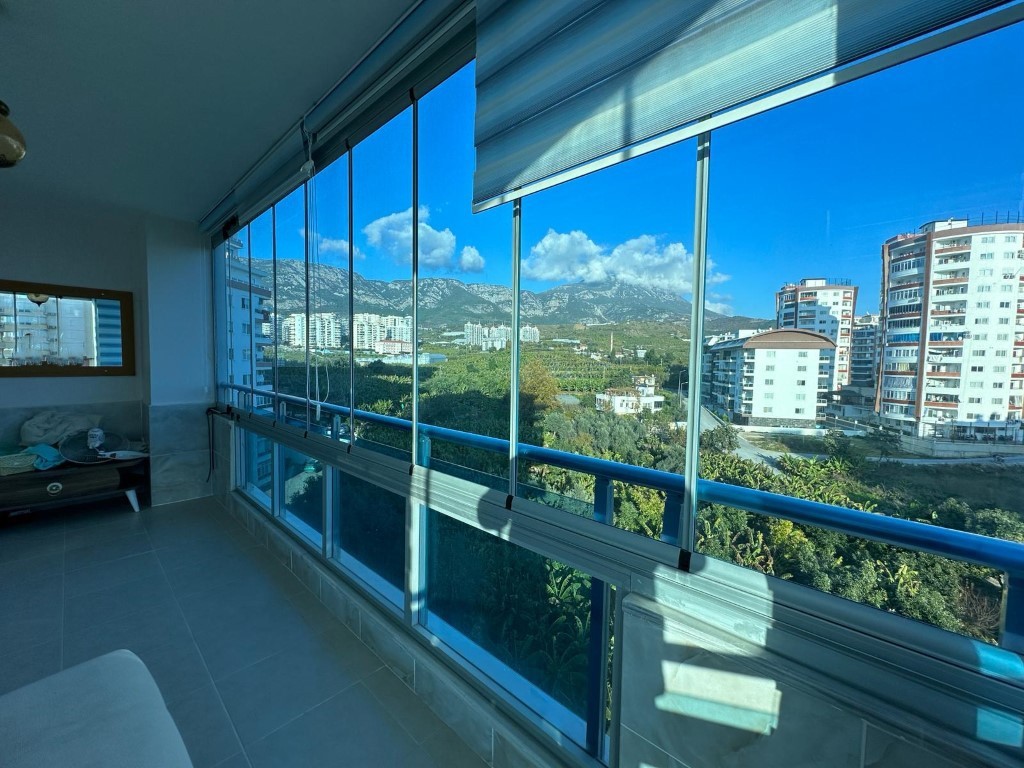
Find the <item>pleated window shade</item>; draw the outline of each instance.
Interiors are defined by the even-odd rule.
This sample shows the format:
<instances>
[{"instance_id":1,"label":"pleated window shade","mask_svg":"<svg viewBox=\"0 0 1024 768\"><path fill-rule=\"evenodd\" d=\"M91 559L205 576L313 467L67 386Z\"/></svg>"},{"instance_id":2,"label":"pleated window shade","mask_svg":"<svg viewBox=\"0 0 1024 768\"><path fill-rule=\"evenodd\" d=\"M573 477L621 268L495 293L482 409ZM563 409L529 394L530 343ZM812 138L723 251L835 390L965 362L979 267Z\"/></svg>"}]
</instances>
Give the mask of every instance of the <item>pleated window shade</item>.
<instances>
[{"instance_id":1,"label":"pleated window shade","mask_svg":"<svg viewBox=\"0 0 1024 768\"><path fill-rule=\"evenodd\" d=\"M475 134L477 164L474 182L474 210L481 210L502 201L524 187L543 188L543 180L649 140L679 131L689 124L990 9L1007 4L1005 0L623 0L560 2L549 0L477 0L477 104Z\"/></svg>"}]
</instances>

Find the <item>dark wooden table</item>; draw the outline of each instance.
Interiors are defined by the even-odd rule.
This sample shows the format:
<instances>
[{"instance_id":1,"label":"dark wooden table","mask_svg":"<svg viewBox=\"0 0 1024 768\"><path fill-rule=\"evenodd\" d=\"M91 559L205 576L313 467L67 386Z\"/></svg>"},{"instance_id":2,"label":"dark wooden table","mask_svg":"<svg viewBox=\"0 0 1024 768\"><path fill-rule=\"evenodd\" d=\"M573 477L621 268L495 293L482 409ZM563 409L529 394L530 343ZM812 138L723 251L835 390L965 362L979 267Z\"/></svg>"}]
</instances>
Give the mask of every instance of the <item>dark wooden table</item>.
<instances>
[{"instance_id":1,"label":"dark wooden table","mask_svg":"<svg viewBox=\"0 0 1024 768\"><path fill-rule=\"evenodd\" d=\"M86 465L66 463L52 469L22 473L0 477L0 513L47 508L105 498L124 494L135 511L139 511L138 491L148 489L148 459L142 458L125 461L115 461Z\"/></svg>"}]
</instances>

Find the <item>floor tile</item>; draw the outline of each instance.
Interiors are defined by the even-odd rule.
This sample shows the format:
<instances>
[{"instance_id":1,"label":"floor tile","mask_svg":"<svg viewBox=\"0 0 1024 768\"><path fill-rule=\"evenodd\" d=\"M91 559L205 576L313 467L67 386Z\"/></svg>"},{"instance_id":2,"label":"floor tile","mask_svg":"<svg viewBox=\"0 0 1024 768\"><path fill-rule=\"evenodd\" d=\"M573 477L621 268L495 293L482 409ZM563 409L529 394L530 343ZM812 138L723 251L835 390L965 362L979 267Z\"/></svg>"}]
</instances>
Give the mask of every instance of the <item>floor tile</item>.
<instances>
[{"instance_id":1,"label":"floor tile","mask_svg":"<svg viewBox=\"0 0 1024 768\"><path fill-rule=\"evenodd\" d=\"M184 596L219 587L232 582L246 582L260 586L278 585L286 593L294 593L304 589L301 584L290 572L278 563L263 549L248 550L236 549L228 553L181 567L166 569L167 577L177 595Z\"/></svg>"},{"instance_id":2,"label":"floor tile","mask_svg":"<svg viewBox=\"0 0 1024 768\"><path fill-rule=\"evenodd\" d=\"M55 550L29 558L24 558L13 560L0 560L0 583L6 587L23 586L42 577L63 574L64 550L53 549Z\"/></svg>"},{"instance_id":3,"label":"floor tile","mask_svg":"<svg viewBox=\"0 0 1024 768\"><path fill-rule=\"evenodd\" d=\"M241 752L218 764L213 768L251 768L251 765L245 754Z\"/></svg>"},{"instance_id":4,"label":"floor tile","mask_svg":"<svg viewBox=\"0 0 1024 768\"><path fill-rule=\"evenodd\" d=\"M0 645L5 650L0 656L0 695L60 671L61 667L61 641L57 639L41 644L37 644L19 651L12 651L6 646Z\"/></svg>"},{"instance_id":5,"label":"floor tile","mask_svg":"<svg viewBox=\"0 0 1024 768\"><path fill-rule=\"evenodd\" d=\"M81 568L68 578L65 587L65 598L86 594L137 580L162 576L163 570L159 560L154 552L144 552L144 553Z\"/></svg>"},{"instance_id":6,"label":"floor tile","mask_svg":"<svg viewBox=\"0 0 1024 768\"><path fill-rule=\"evenodd\" d=\"M44 555L64 552L64 534L63 530L50 531L45 534L35 535L19 535L8 530L0 530L0 562L8 563L14 561L34 558Z\"/></svg>"},{"instance_id":7,"label":"floor tile","mask_svg":"<svg viewBox=\"0 0 1024 768\"><path fill-rule=\"evenodd\" d=\"M55 611L53 604L42 601L21 611L3 614L0 618L0 658L25 651L34 646L62 640L62 613Z\"/></svg>"},{"instance_id":8,"label":"floor tile","mask_svg":"<svg viewBox=\"0 0 1024 768\"><path fill-rule=\"evenodd\" d=\"M247 753L254 768L333 765L374 766L431 766L433 762L388 714L360 682L247 747Z\"/></svg>"},{"instance_id":9,"label":"floor tile","mask_svg":"<svg viewBox=\"0 0 1024 768\"><path fill-rule=\"evenodd\" d=\"M240 752L241 746L214 685L210 684L169 705L168 709L180 732L195 768L210 768Z\"/></svg>"},{"instance_id":10,"label":"floor tile","mask_svg":"<svg viewBox=\"0 0 1024 768\"><path fill-rule=\"evenodd\" d=\"M308 632L297 624L296 616L281 618L274 615L262 615L195 634L196 642L214 680L218 680L300 642Z\"/></svg>"},{"instance_id":11,"label":"floor tile","mask_svg":"<svg viewBox=\"0 0 1024 768\"><path fill-rule=\"evenodd\" d=\"M177 604L172 591L164 576L160 575L119 584L114 586L65 599L64 622L65 632L73 633L136 611L141 605L150 608L162 608L169 611L177 612ZM74 580L74 574L69 574L68 580Z\"/></svg>"},{"instance_id":12,"label":"floor tile","mask_svg":"<svg viewBox=\"0 0 1024 768\"><path fill-rule=\"evenodd\" d=\"M65 530L65 544L68 549L83 547L92 544L100 543L135 534L145 533L146 530L140 515L133 512L128 506L128 512L123 512L93 523L76 527L70 527Z\"/></svg>"},{"instance_id":13,"label":"floor tile","mask_svg":"<svg viewBox=\"0 0 1024 768\"><path fill-rule=\"evenodd\" d=\"M65 555L65 572L70 572L100 563L108 562L153 550L148 534L144 532L122 536L103 541L67 549Z\"/></svg>"},{"instance_id":14,"label":"floor tile","mask_svg":"<svg viewBox=\"0 0 1024 768\"><path fill-rule=\"evenodd\" d=\"M433 734L419 745L432 760L433 764L441 768L486 768L487 763L461 740L457 734L435 717L434 722Z\"/></svg>"},{"instance_id":15,"label":"floor tile","mask_svg":"<svg viewBox=\"0 0 1024 768\"><path fill-rule=\"evenodd\" d=\"M422 742L434 735L439 721L437 717L423 701L401 680L386 666L364 679L364 684L371 693L392 716L397 720L416 742Z\"/></svg>"},{"instance_id":16,"label":"floor tile","mask_svg":"<svg viewBox=\"0 0 1024 768\"><path fill-rule=\"evenodd\" d=\"M65 527L68 532L138 518L139 513L135 513L124 496L119 496L92 503L80 504L62 508L62 515Z\"/></svg>"},{"instance_id":17,"label":"floor tile","mask_svg":"<svg viewBox=\"0 0 1024 768\"><path fill-rule=\"evenodd\" d=\"M381 663L371 654L352 653L359 647L366 648L346 629L340 627L337 631L313 637L305 637L298 643L274 655L218 681L217 686L244 745L255 741L338 693L372 672Z\"/></svg>"},{"instance_id":18,"label":"floor tile","mask_svg":"<svg viewBox=\"0 0 1024 768\"><path fill-rule=\"evenodd\" d=\"M192 639L188 626L178 610L169 610L164 607L158 606L136 611L106 622L76 631L65 631L63 664L65 668L108 652L123 648L131 650L141 657L146 656L149 650L162 647L173 642L185 643Z\"/></svg>"},{"instance_id":19,"label":"floor tile","mask_svg":"<svg viewBox=\"0 0 1024 768\"><path fill-rule=\"evenodd\" d=\"M195 642L191 638L175 637L168 643L161 645L141 648L137 653L147 666L163 695L165 702L169 704L183 698L200 688L213 682Z\"/></svg>"},{"instance_id":20,"label":"floor tile","mask_svg":"<svg viewBox=\"0 0 1024 768\"><path fill-rule=\"evenodd\" d=\"M55 609L60 607L62 602L64 578L61 574L34 579L29 585L6 584L0 581L0 617L15 613L34 611L40 614L51 614Z\"/></svg>"},{"instance_id":21,"label":"floor tile","mask_svg":"<svg viewBox=\"0 0 1024 768\"><path fill-rule=\"evenodd\" d=\"M246 547L239 543L233 535L221 530L206 534L201 537L170 544L158 543L157 552L166 570L171 570L204 564L219 559L232 557L246 550Z\"/></svg>"}]
</instances>

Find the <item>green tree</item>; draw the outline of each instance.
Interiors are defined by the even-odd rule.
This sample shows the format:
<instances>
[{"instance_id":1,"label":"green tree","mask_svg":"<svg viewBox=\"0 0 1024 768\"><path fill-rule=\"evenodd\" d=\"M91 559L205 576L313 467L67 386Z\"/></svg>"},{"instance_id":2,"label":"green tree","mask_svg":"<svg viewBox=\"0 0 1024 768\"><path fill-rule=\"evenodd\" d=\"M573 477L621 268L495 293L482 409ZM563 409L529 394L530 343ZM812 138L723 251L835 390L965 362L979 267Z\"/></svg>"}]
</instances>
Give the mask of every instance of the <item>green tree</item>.
<instances>
[{"instance_id":1,"label":"green tree","mask_svg":"<svg viewBox=\"0 0 1024 768\"><path fill-rule=\"evenodd\" d=\"M723 424L713 429L700 432L700 449L721 453L729 453L736 450L739 446L738 429L728 424Z\"/></svg>"}]
</instances>

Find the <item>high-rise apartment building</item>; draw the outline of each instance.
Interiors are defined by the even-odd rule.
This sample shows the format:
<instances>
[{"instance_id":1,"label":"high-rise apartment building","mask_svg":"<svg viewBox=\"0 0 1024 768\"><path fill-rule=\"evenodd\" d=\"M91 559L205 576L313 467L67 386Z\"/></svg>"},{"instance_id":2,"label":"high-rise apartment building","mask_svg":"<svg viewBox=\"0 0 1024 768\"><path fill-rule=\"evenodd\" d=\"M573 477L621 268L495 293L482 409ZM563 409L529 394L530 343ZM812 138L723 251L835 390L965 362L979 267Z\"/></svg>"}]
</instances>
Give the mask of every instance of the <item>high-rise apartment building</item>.
<instances>
[{"instance_id":1,"label":"high-rise apartment building","mask_svg":"<svg viewBox=\"0 0 1024 768\"><path fill-rule=\"evenodd\" d=\"M479 323L465 323L464 328L464 338L467 346L478 347L483 350L498 349L505 349L513 337L513 329L503 323L497 326L485 326ZM520 327L519 336L521 342L536 343L540 342L540 332L538 327L529 324L525 324Z\"/></svg>"},{"instance_id":2,"label":"high-rise apartment building","mask_svg":"<svg viewBox=\"0 0 1024 768\"><path fill-rule=\"evenodd\" d=\"M880 319L879 314L866 314L854 319L850 355L850 385L858 387L873 387L877 384L881 350Z\"/></svg>"},{"instance_id":3,"label":"high-rise apartment building","mask_svg":"<svg viewBox=\"0 0 1024 768\"><path fill-rule=\"evenodd\" d=\"M373 350L378 342L389 340L412 343L413 337L413 325L411 316L383 316L371 313L356 313L353 317L353 329L354 349Z\"/></svg>"},{"instance_id":4,"label":"high-rise apartment building","mask_svg":"<svg viewBox=\"0 0 1024 768\"><path fill-rule=\"evenodd\" d=\"M877 398L880 416L887 422L915 435L996 438L1014 435L1021 416L1024 380L1024 310L1022 272L1024 265L1024 224L970 226L964 218L925 223L918 233L896 235L882 246L882 379Z\"/></svg>"},{"instance_id":5,"label":"high-rise apartment building","mask_svg":"<svg viewBox=\"0 0 1024 768\"><path fill-rule=\"evenodd\" d=\"M311 348L319 349L328 348L338 348L342 346L347 335L346 322L345 317L334 313L316 313L309 316L308 323L308 337ZM303 313L296 313L288 316L282 323L281 332L281 343L288 346L305 347L307 340L307 316Z\"/></svg>"},{"instance_id":6,"label":"high-rise apartment building","mask_svg":"<svg viewBox=\"0 0 1024 768\"><path fill-rule=\"evenodd\" d=\"M702 400L708 408L738 424L796 427L814 427L824 415L833 376L836 343L826 335L802 329L779 329L718 342L706 347L702 362Z\"/></svg>"},{"instance_id":7,"label":"high-rise apartment building","mask_svg":"<svg viewBox=\"0 0 1024 768\"><path fill-rule=\"evenodd\" d=\"M858 288L848 280L817 278L805 278L796 283L786 283L776 293L776 323L778 328L791 328L809 330L826 335L836 343L836 355L831 388L837 390L851 382L851 353L853 320L855 313Z\"/></svg>"}]
</instances>

